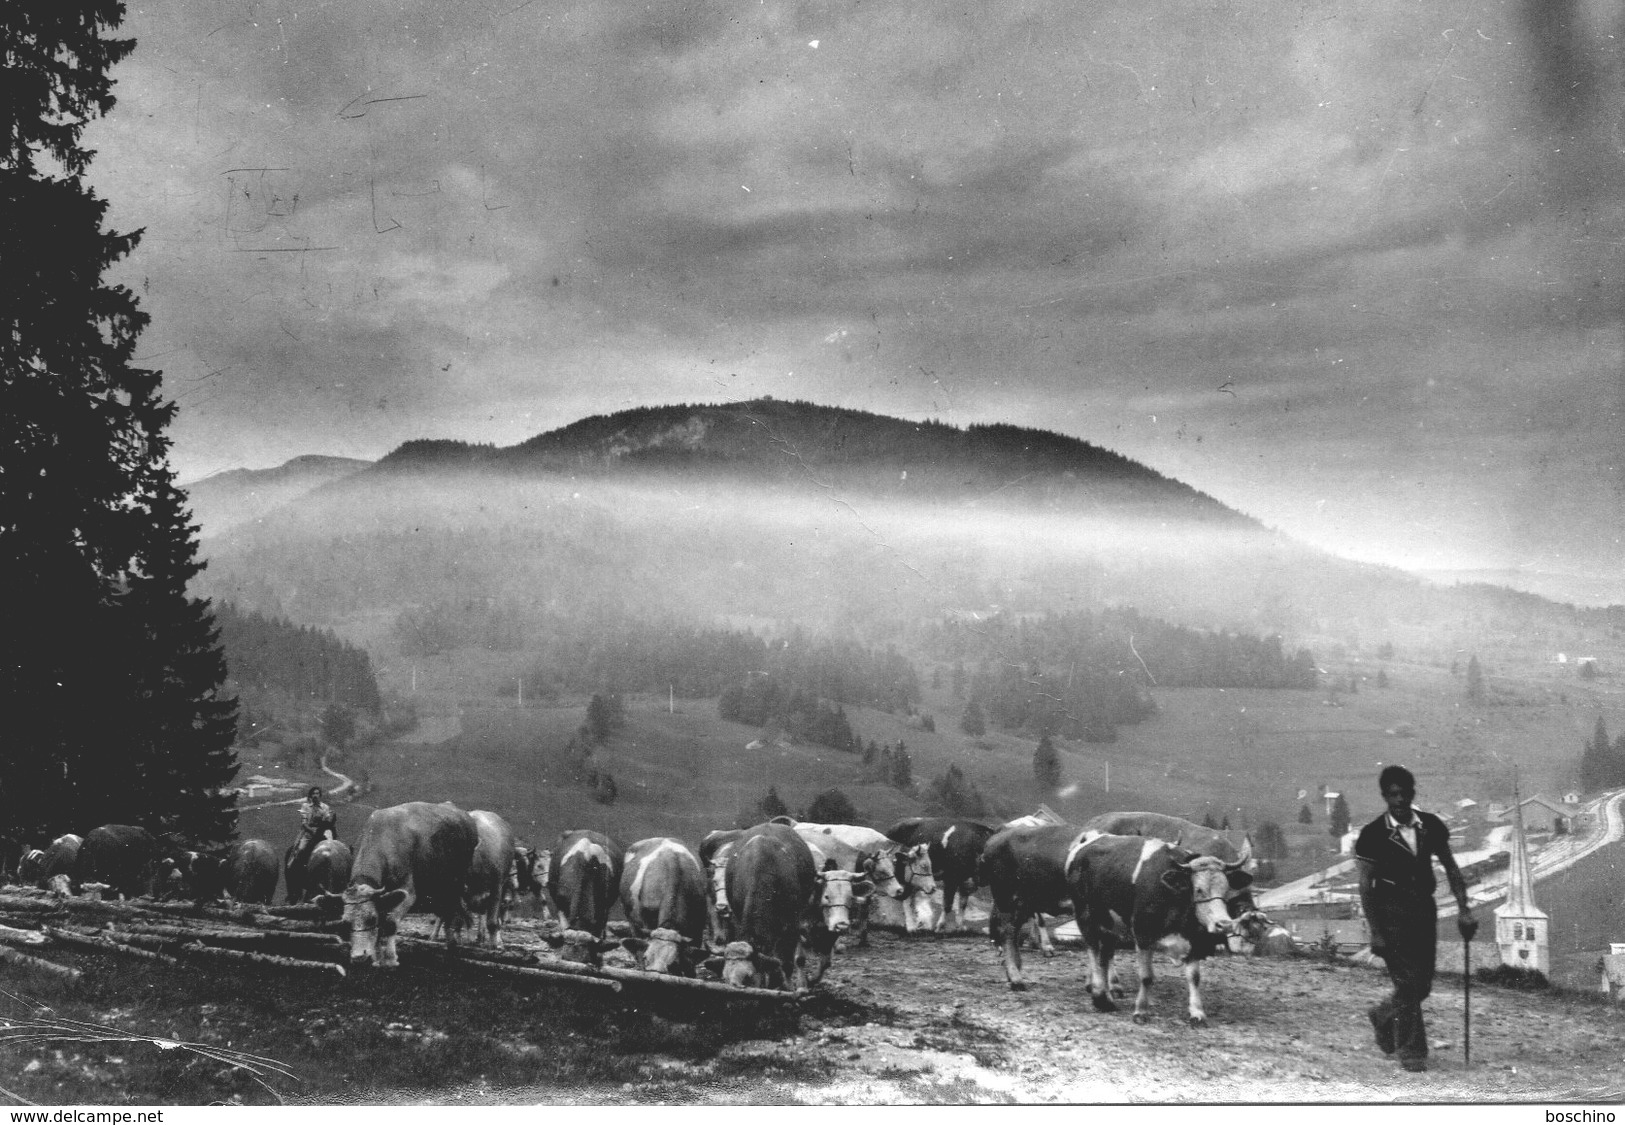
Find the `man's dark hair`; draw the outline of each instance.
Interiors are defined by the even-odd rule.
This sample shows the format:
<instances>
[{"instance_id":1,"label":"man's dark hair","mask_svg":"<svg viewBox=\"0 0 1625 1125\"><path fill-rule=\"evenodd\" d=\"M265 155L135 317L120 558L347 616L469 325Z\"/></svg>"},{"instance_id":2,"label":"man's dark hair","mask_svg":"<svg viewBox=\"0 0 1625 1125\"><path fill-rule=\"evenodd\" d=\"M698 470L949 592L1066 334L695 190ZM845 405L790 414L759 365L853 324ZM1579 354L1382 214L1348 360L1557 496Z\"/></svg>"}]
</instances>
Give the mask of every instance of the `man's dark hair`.
<instances>
[{"instance_id":1,"label":"man's dark hair","mask_svg":"<svg viewBox=\"0 0 1625 1125\"><path fill-rule=\"evenodd\" d=\"M1379 776L1379 792L1385 793L1390 786L1396 784L1414 794L1416 787L1415 778L1411 771L1402 765L1391 765L1384 768Z\"/></svg>"}]
</instances>

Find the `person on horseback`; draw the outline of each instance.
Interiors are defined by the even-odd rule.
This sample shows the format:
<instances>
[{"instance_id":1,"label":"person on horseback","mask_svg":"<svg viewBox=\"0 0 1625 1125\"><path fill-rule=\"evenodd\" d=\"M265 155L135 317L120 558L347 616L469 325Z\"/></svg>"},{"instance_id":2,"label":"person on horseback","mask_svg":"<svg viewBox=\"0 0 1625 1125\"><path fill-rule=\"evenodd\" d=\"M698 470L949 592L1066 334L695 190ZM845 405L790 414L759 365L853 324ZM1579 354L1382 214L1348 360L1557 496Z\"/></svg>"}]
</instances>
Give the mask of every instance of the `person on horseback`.
<instances>
[{"instance_id":1,"label":"person on horseback","mask_svg":"<svg viewBox=\"0 0 1625 1125\"><path fill-rule=\"evenodd\" d=\"M301 804L302 825L304 834L310 839L307 847L313 848L316 843L325 838L336 838L336 817L331 807L323 800L322 791L318 786L311 786L305 799Z\"/></svg>"},{"instance_id":2,"label":"person on horseback","mask_svg":"<svg viewBox=\"0 0 1625 1125\"><path fill-rule=\"evenodd\" d=\"M304 870L316 845L325 839L336 839L336 815L331 806L324 801L321 789L317 786L311 786L300 806L302 822L299 834L284 856L284 870L289 903L303 902L305 897Z\"/></svg>"}]
</instances>

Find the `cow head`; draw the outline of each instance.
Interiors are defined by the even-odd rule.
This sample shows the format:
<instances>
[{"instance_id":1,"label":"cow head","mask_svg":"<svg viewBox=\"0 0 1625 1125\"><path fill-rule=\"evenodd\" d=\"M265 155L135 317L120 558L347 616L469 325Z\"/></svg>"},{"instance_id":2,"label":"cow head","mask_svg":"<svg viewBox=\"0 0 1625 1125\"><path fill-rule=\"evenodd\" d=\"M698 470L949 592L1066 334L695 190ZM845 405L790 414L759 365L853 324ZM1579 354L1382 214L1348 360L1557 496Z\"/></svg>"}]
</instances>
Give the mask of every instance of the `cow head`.
<instances>
[{"instance_id":1,"label":"cow head","mask_svg":"<svg viewBox=\"0 0 1625 1125\"><path fill-rule=\"evenodd\" d=\"M536 850L524 845L516 845L513 863L510 869L509 886L516 898L528 895L540 898L544 892L543 880L546 876L538 874L547 872L552 856L551 850Z\"/></svg>"},{"instance_id":2,"label":"cow head","mask_svg":"<svg viewBox=\"0 0 1625 1125\"><path fill-rule=\"evenodd\" d=\"M676 975L691 975L689 960L691 943L688 938L673 929L662 927L651 932L641 951L643 971Z\"/></svg>"},{"instance_id":3,"label":"cow head","mask_svg":"<svg viewBox=\"0 0 1625 1125\"><path fill-rule=\"evenodd\" d=\"M731 917L731 909L727 900L726 889L726 856L724 855L708 866L712 896L712 905L717 918L724 922Z\"/></svg>"},{"instance_id":4,"label":"cow head","mask_svg":"<svg viewBox=\"0 0 1625 1125\"><path fill-rule=\"evenodd\" d=\"M785 969L777 958L757 951L748 942L730 942L725 948L720 974L722 982L733 987L746 988L754 987L774 989L783 987L785 979Z\"/></svg>"},{"instance_id":5,"label":"cow head","mask_svg":"<svg viewBox=\"0 0 1625 1125\"><path fill-rule=\"evenodd\" d=\"M344 917L351 934L350 961L352 965L375 965L379 968L394 968L398 966L395 944L397 921L395 913L405 901L407 894L405 888L386 891L366 883L353 883L345 889L342 897Z\"/></svg>"},{"instance_id":6,"label":"cow head","mask_svg":"<svg viewBox=\"0 0 1625 1125\"><path fill-rule=\"evenodd\" d=\"M1225 903L1235 892L1251 884L1252 876L1241 869L1249 857L1245 852L1239 861L1228 864L1214 856L1196 856L1186 859L1174 858L1172 867L1161 879L1172 891L1189 893L1201 928L1212 934L1228 934L1235 926Z\"/></svg>"},{"instance_id":7,"label":"cow head","mask_svg":"<svg viewBox=\"0 0 1625 1125\"><path fill-rule=\"evenodd\" d=\"M30 848L21 855L18 865L18 876L24 882L32 882L42 876L46 854L41 848Z\"/></svg>"},{"instance_id":8,"label":"cow head","mask_svg":"<svg viewBox=\"0 0 1625 1125\"><path fill-rule=\"evenodd\" d=\"M923 843L900 849L895 853L894 860L896 875L903 889L902 899L917 896L931 896L937 888L929 852L929 844Z\"/></svg>"},{"instance_id":9,"label":"cow head","mask_svg":"<svg viewBox=\"0 0 1625 1125\"><path fill-rule=\"evenodd\" d=\"M873 893L874 883L857 873L838 868L833 860L828 860L824 870L819 873L819 905L822 923L831 933L845 933L850 929L852 908Z\"/></svg>"},{"instance_id":10,"label":"cow head","mask_svg":"<svg viewBox=\"0 0 1625 1125\"><path fill-rule=\"evenodd\" d=\"M588 931L577 929L566 929L560 936L562 943L559 955L561 960L580 964L595 965L599 963L601 953L603 949L619 942L607 942Z\"/></svg>"},{"instance_id":11,"label":"cow head","mask_svg":"<svg viewBox=\"0 0 1625 1125\"><path fill-rule=\"evenodd\" d=\"M906 896L907 890L901 880L897 862L892 853L885 852L863 854L859 864L863 873L873 884L874 893L893 899L900 900Z\"/></svg>"}]
</instances>

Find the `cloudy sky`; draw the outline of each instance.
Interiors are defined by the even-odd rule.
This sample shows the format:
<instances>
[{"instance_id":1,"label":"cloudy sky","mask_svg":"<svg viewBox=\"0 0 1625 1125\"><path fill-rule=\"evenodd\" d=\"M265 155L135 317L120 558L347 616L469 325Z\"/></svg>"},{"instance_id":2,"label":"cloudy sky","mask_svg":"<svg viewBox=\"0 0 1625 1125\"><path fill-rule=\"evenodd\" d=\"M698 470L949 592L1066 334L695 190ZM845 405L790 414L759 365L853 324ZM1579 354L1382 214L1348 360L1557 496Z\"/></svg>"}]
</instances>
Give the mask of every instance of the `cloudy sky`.
<instances>
[{"instance_id":1,"label":"cloudy sky","mask_svg":"<svg viewBox=\"0 0 1625 1125\"><path fill-rule=\"evenodd\" d=\"M1575 594L1625 602L1625 298L1620 269L1625 227L1625 16L1613 0L1368 0L1344 4L1295 2L784 0L437 0L133 0L127 27L141 46L118 71L120 106L90 134L115 225L146 228L145 244L121 271L155 317L142 348L181 405L173 458L184 480L314 452L370 458L424 435L508 444L586 416L644 404L736 400L768 394L960 424L1000 421L1051 429L1119 450L1308 542L1355 557L1416 567L1508 567L1570 576Z\"/></svg>"}]
</instances>

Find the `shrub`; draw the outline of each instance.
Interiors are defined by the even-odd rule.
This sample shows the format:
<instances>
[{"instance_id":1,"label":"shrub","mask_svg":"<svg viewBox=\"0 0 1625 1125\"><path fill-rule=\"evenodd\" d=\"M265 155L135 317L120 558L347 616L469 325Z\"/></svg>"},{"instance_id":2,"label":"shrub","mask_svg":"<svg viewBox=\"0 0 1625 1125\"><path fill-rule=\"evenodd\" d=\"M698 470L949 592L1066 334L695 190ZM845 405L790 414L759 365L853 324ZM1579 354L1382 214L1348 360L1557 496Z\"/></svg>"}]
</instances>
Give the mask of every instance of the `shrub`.
<instances>
[{"instance_id":1,"label":"shrub","mask_svg":"<svg viewBox=\"0 0 1625 1125\"><path fill-rule=\"evenodd\" d=\"M1539 991L1548 989L1550 985L1548 978L1537 969L1503 964L1492 967L1481 967L1475 970L1474 977L1485 983L1521 991Z\"/></svg>"}]
</instances>

